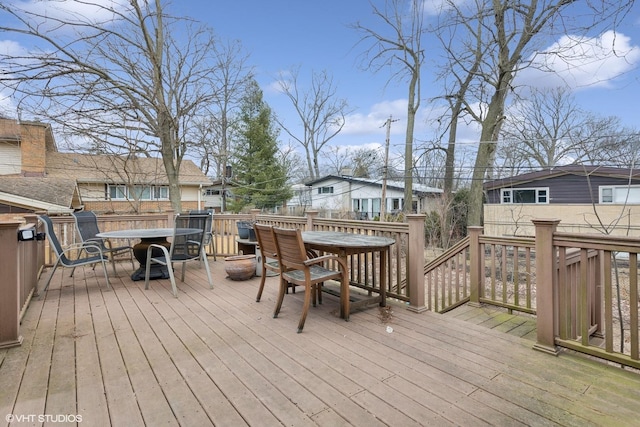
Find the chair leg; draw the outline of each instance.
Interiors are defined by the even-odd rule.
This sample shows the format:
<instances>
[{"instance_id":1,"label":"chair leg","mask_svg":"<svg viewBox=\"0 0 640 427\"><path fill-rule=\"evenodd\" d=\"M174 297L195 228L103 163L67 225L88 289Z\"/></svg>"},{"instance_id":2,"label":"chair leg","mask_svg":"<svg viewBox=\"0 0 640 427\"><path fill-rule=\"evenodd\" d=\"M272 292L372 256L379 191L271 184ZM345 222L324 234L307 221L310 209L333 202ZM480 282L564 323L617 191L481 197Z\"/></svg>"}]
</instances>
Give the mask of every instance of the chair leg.
<instances>
[{"instance_id":1,"label":"chair leg","mask_svg":"<svg viewBox=\"0 0 640 427\"><path fill-rule=\"evenodd\" d=\"M59 264L59 260L58 259L52 268L51 272L48 277L46 281L45 285L42 290L43 291L39 291L38 294L41 293L45 292L47 289Z\"/></svg>"},{"instance_id":2,"label":"chair leg","mask_svg":"<svg viewBox=\"0 0 640 427\"><path fill-rule=\"evenodd\" d=\"M301 315L298 326L297 332L300 333L302 332L308 311L309 307L311 303L312 295L315 291L315 285L311 285L307 283L305 286L305 294L303 307Z\"/></svg>"},{"instance_id":3,"label":"chair leg","mask_svg":"<svg viewBox=\"0 0 640 427\"><path fill-rule=\"evenodd\" d=\"M112 255L111 254L110 263L111 263L114 275L115 278L117 275L116 268L115 257Z\"/></svg>"},{"instance_id":4,"label":"chair leg","mask_svg":"<svg viewBox=\"0 0 640 427\"><path fill-rule=\"evenodd\" d=\"M153 248L159 248L163 252L165 260L169 260L169 253L166 247L159 245L150 245L147 251L147 259L145 271L145 289L149 289L149 280L151 263L152 253ZM172 264L169 261L166 265L169 273L173 293L176 298L178 297L177 292L177 288Z\"/></svg>"},{"instance_id":5,"label":"chair leg","mask_svg":"<svg viewBox=\"0 0 640 427\"><path fill-rule=\"evenodd\" d=\"M173 269L171 265L168 265L168 270L172 287L173 294L176 299L178 296L177 292L177 288L174 274ZM184 267L184 262L183 264L183 269Z\"/></svg>"},{"instance_id":6,"label":"chair leg","mask_svg":"<svg viewBox=\"0 0 640 427\"><path fill-rule=\"evenodd\" d=\"M208 263L208 259L205 251L203 250L201 253L202 261L205 267L209 284L210 289L213 289L213 283L211 275L210 268Z\"/></svg>"},{"instance_id":7,"label":"chair leg","mask_svg":"<svg viewBox=\"0 0 640 427\"><path fill-rule=\"evenodd\" d=\"M266 273L267 271L263 264L262 271L262 275L260 284L258 292L256 298L256 302L260 302L261 297L264 287L266 279Z\"/></svg>"},{"instance_id":8,"label":"chair leg","mask_svg":"<svg viewBox=\"0 0 640 427\"><path fill-rule=\"evenodd\" d=\"M106 261L103 259L101 263L102 263L103 270L108 289L112 289L111 286L108 276L107 272L107 268ZM115 271L115 265L114 267L114 273ZM95 263L94 266L95 268Z\"/></svg>"},{"instance_id":9,"label":"chair leg","mask_svg":"<svg viewBox=\"0 0 640 427\"><path fill-rule=\"evenodd\" d=\"M284 297L285 293L285 290L287 286L287 283L281 275L280 277L280 286L278 298L274 312L273 317L274 318L276 318L280 311Z\"/></svg>"}]
</instances>

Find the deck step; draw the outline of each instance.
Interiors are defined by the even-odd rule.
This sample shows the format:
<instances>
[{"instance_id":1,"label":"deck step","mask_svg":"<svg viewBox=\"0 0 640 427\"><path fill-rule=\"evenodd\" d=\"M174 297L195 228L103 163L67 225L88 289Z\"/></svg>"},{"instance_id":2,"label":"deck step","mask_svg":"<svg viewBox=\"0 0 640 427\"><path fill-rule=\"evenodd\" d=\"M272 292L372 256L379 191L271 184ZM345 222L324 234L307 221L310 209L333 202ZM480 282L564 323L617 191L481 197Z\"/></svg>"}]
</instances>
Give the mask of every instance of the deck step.
<instances>
[{"instance_id":1,"label":"deck step","mask_svg":"<svg viewBox=\"0 0 640 427\"><path fill-rule=\"evenodd\" d=\"M444 313L445 316L450 316L485 327L534 341L536 340L536 317L525 313L509 313L508 310L501 307L493 306L484 304L478 307L467 304L464 304L448 312Z\"/></svg>"}]
</instances>

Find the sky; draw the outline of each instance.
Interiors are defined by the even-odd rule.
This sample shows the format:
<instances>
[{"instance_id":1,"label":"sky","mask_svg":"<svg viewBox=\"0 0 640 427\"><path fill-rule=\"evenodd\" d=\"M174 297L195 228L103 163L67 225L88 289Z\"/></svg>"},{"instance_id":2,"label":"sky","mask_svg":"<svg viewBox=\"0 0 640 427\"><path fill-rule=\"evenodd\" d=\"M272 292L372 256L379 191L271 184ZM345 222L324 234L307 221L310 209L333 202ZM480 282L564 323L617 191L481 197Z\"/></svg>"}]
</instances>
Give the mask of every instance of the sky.
<instances>
[{"instance_id":1,"label":"sky","mask_svg":"<svg viewBox=\"0 0 640 427\"><path fill-rule=\"evenodd\" d=\"M351 28L357 21L368 27L378 29L382 23L373 14L368 0L173 0L170 10L174 15L191 17L210 26L222 40L239 40L250 57L249 61L255 68L256 78L264 93L264 98L285 125L296 128L298 121L290 101L277 90L277 76L299 66L301 84L308 83L313 72L327 71L332 77L337 88L337 97L347 100L350 111L343 131L333 140L332 145L382 147L386 136L385 122L391 116L394 120L391 129L391 151L402 152L406 122L407 87L405 83L389 80L391 70L374 71L361 68L361 56L367 45L359 44L362 34ZM589 47L582 52L582 61L568 64L559 60L548 64L557 74L542 74L529 69L518 77L519 84L547 85L556 81L570 81L578 104L585 110L604 116L619 116L625 126L640 129L637 123L637 104L640 96L640 5L634 7L615 35L604 27L600 33L590 35ZM416 137L427 139L433 134L433 125L426 119L438 116L429 99L439 94L435 80L433 62L440 53L427 47L423 78L422 105L416 125ZM475 127L462 128L459 139L475 142L479 136ZM570 34L548 41L547 49L563 43ZM616 52L628 52L624 57L612 55L610 47L615 40ZM0 33L0 48L16 41L5 39ZM428 0L427 10L436 10L436 0ZM282 132L280 138L283 143L288 143L289 136ZM382 0L374 0L377 5L383 4Z\"/></svg>"},{"instance_id":2,"label":"sky","mask_svg":"<svg viewBox=\"0 0 640 427\"><path fill-rule=\"evenodd\" d=\"M406 122L407 84L389 80L390 74L363 69L361 65L361 56L366 46L359 42L362 35L349 26L357 21L373 28L380 28L380 20L374 17L369 2L365 0L334 0L312 1L288 0L238 0L234 1L215 1L212 8L207 1L183 1L178 8L182 14L202 17L221 37L240 40L249 53L256 67L258 80L270 105L287 123L295 122L296 118L288 100L274 89L278 73L299 65L301 77L310 76L313 71L326 70L333 75L340 97L346 99L353 110L347 118L346 126L334 142L347 145L384 144L385 135L384 123L391 116L398 121L393 123L391 130L391 145L397 148L403 145ZM585 57L580 63L565 64L558 61L550 66L558 71L556 76L527 70L519 79L519 83L540 86L563 80L571 82L576 101L582 108L600 115L621 117L623 125L639 129L637 104L640 95L640 4L626 18L615 36L615 44L618 51L630 52L623 58L608 54L614 39L613 33L604 31L592 35L591 47L583 52ZM436 95L434 75L428 66L439 53L427 50L427 58L424 70L422 110L417 125L416 137L432 133L426 118L435 116L427 99ZM477 129L464 129L461 138L478 139ZM554 43L563 44L562 37Z\"/></svg>"}]
</instances>

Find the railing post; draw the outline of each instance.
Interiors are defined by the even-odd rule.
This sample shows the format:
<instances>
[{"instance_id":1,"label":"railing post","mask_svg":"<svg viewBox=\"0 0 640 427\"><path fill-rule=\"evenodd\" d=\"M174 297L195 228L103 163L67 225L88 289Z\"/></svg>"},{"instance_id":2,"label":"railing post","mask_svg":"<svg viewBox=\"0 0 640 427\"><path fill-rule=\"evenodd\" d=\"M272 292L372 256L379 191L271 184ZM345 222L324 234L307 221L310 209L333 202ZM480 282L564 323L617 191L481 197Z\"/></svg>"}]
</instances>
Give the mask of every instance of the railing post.
<instances>
[{"instance_id":1,"label":"railing post","mask_svg":"<svg viewBox=\"0 0 640 427\"><path fill-rule=\"evenodd\" d=\"M535 219L531 221L535 224L536 290L537 341L534 345L534 349L556 355L560 352L555 344L555 336L558 322L557 315L557 257L553 242L553 237L560 220L556 219Z\"/></svg>"},{"instance_id":2,"label":"railing post","mask_svg":"<svg viewBox=\"0 0 640 427\"><path fill-rule=\"evenodd\" d=\"M22 343L22 337L19 333L20 299L18 271L18 239L17 237L18 227L22 224L18 221L0 221L0 272L2 272L2 280L0 280L0 348L5 348L17 346Z\"/></svg>"},{"instance_id":3,"label":"railing post","mask_svg":"<svg viewBox=\"0 0 640 427\"><path fill-rule=\"evenodd\" d=\"M168 220L168 224L167 228L174 228L175 226L175 211L172 209L168 209L166 212Z\"/></svg>"},{"instance_id":4,"label":"railing post","mask_svg":"<svg viewBox=\"0 0 640 427\"><path fill-rule=\"evenodd\" d=\"M35 296L41 264L39 253L42 246L42 241L34 240L29 241L23 241L18 244L19 252L19 263L18 274L20 287L20 294L19 298L21 318L24 316L25 311L32 297ZM22 226L30 228L34 227L37 233L38 225L37 215L33 214L24 214L25 224Z\"/></svg>"},{"instance_id":5,"label":"railing post","mask_svg":"<svg viewBox=\"0 0 640 427\"><path fill-rule=\"evenodd\" d=\"M407 283L409 295L409 305L408 310L419 313L429 310L425 304L425 276L424 271L425 259L424 255L425 245L425 223L426 215L422 214L407 214L408 226L408 248Z\"/></svg>"},{"instance_id":6,"label":"railing post","mask_svg":"<svg viewBox=\"0 0 640 427\"><path fill-rule=\"evenodd\" d=\"M481 273L482 269L481 262L479 237L482 233L484 227L478 226L468 226L469 241L470 283L470 300L469 305L471 306L480 307L480 295L482 295L481 282Z\"/></svg>"},{"instance_id":7,"label":"railing post","mask_svg":"<svg viewBox=\"0 0 640 427\"><path fill-rule=\"evenodd\" d=\"M313 225L315 218L319 215L319 211L311 210L310 210L306 212L307 223L306 228L307 231L313 231Z\"/></svg>"},{"instance_id":8,"label":"railing post","mask_svg":"<svg viewBox=\"0 0 640 427\"><path fill-rule=\"evenodd\" d=\"M250 210L251 220L252 222L256 222L257 216L261 211L261 209L252 209Z\"/></svg>"}]
</instances>

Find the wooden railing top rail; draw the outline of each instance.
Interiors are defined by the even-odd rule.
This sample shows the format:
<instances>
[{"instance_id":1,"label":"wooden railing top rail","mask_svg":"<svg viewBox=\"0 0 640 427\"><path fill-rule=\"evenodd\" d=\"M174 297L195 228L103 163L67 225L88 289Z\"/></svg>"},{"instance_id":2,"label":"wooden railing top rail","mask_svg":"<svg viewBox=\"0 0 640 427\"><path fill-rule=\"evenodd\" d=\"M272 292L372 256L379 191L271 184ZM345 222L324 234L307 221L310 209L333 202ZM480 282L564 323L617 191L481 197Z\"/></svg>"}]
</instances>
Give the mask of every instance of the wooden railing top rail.
<instances>
[{"instance_id":1,"label":"wooden railing top rail","mask_svg":"<svg viewBox=\"0 0 640 427\"><path fill-rule=\"evenodd\" d=\"M424 266L424 273L426 274L430 271L449 261L453 257L464 250L469 247L471 237L467 236L461 240L441 254L436 258Z\"/></svg>"},{"instance_id":2,"label":"wooden railing top rail","mask_svg":"<svg viewBox=\"0 0 640 427\"><path fill-rule=\"evenodd\" d=\"M632 237L618 236L610 236L598 234L587 234L569 233L555 232L553 236L553 243L558 246L573 247L578 247L588 249L594 249L623 252L640 253L640 239Z\"/></svg>"},{"instance_id":3,"label":"wooden railing top rail","mask_svg":"<svg viewBox=\"0 0 640 427\"><path fill-rule=\"evenodd\" d=\"M386 222L372 221L349 220L322 218L314 218L314 225L328 227L326 226L337 228L355 228L363 230L384 232L407 233L409 228L408 223Z\"/></svg>"},{"instance_id":4,"label":"wooden railing top rail","mask_svg":"<svg viewBox=\"0 0 640 427\"><path fill-rule=\"evenodd\" d=\"M535 248L535 237L526 237L504 236L495 236L479 235L479 243L484 244L491 244L507 246L513 246Z\"/></svg>"},{"instance_id":5,"label":"wooden railing top rail","mask_svg":"<svg viewBox=\"0 0 640 427\"><path fill-rule=\"evenodd\" d=\"M306 225L307 221L307 218L303 217L286 216L276 215L270 215L262 214L260 215L256 215L255 219L260 222L271 223L275 222L280 223L286 223Z\"/></svg>"}]
</instances>

